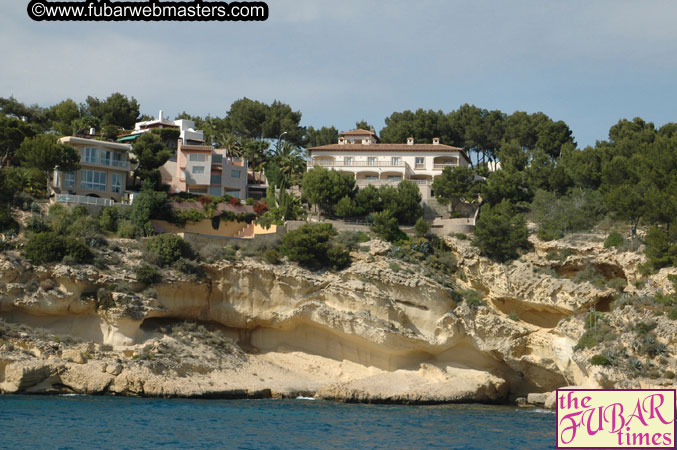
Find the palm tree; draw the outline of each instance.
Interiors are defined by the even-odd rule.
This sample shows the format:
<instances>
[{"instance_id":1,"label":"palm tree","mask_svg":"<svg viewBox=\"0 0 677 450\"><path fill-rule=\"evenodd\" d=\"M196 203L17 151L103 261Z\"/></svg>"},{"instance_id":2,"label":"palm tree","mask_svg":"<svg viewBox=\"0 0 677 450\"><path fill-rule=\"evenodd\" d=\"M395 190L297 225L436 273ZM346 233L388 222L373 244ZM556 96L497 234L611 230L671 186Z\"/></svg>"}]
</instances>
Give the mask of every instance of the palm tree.
<instances>
[{"instance_id":1,"label":"palm tree","mask_svg":"<svg viewBox=\"0 0 677 450\"><path fill-rule=\"evenodd\" d=\"M291 186L293 181L297 178L303 175L306 170L306 164L305 153L303 149L289 142L285 142L281 145L278 145L271 159L278 166L281 176L280 185L284 184L285 187Z\"/></svg>"},{"instance_id":2,"label":"palm tree","mask_svg":"<svg viewBox=\"0 0 677 450\"><path fill-rule=\"evenodd\" d=\"M243 158L247 159L249 167L253 170L255 179L256 179L257 173L261 173L266 162L266 155L269 145L268 141L258 140L247 140L243 143L241 152Z\"/></svg>"},{"instance_id":3,"label":"palm tree","mask_svg":"<svg viewBox=\"0 0 677 450\"><path fill-rule=\"evenodd\" d=\"M217 142L219 147L227 150L227 154L234 157L242 157L244 149L241 140L231 133L221 133L217 138Z\"/></svg>"}]
</instances>

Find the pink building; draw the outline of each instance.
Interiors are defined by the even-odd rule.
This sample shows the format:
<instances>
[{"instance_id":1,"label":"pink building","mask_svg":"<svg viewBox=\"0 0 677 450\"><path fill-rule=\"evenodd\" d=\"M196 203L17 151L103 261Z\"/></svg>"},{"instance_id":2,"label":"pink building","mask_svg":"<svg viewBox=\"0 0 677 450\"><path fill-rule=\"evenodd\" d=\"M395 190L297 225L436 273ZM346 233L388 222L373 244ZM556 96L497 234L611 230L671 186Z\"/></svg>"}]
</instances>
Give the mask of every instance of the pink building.
<instances>
[{"instance_id":1,"label":"pink building","mask_svg":"<svg viewBox=\"0 0 677 450\"><path fill-rule=\"evenodd\" d=\"M215 149L208 145L185 144L179 139L176 157L172 158L160 168L163 183L169 184L172 192L185 192L221 196L225 194L242 199L247 197L247 182L248 168L245 160L228 156L226 149Z\"/></svg>"}]
</instances>

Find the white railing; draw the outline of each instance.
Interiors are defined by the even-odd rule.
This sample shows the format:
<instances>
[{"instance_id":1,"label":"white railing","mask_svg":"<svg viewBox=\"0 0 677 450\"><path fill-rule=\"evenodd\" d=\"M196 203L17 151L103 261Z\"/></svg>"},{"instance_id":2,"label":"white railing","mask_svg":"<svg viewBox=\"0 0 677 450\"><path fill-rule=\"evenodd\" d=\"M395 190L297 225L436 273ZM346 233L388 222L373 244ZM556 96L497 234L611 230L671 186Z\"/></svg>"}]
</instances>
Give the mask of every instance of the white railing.
<instances>
[{"instance_id":1,"label":"white railing","mask_svg":"<svg viewBox=\"0 0 677 450\"><path fill-rule=\"evenodd\" d=\"M95 197L77 195L63 194L57 194L55 200L59 203L75 203L88 205L103 206L107 207L112 206L129 206L128 204L122 203L117 203L110 199L99 198Z\"/></svg>"},{"instance_id":2,"label":"white railing","mask_svg":"<svg viewBox=\"0 0 677 450\"><path fill-rule=\"evenodd\" d=\"M436 170L442 170L447 167L457 167L458 165L458 163L444 163L442 164L434 164L433 167Z\"/></svg>"},{"instance_id":3,"label":"white railing","mask_svg":"<svg viewBox=\"0 0 677 450\"><path fill-rule=\"evenodd\" d=\"M98 162L85 161L83 158L80 162L83 165L88 166L107 167L111 167L120 168L125 170L129 170L130 166L129 161L111 160L107 160L105 159Z\"/></svg>"},{"instance_id":4,"label":"white railing","mask_svg":"<svg viewBox=\"0 0 677 450\"><path fill-rule=\"evenodd\" d=\"M357 179L356 182L357 186L363 186L372 185L376 186L385 185L396 186L400 184L403 180L388 180L376 179L372 180L368 179ZM410 181L418 185L429 185L431 181L425 180L409 179L408 181Z\"/></svg>"},{"instance_id":5,"label":"white railing","mask_svg":"<svg viewBox=\"0 0 677 450\"><path fill-rule=\"evenodd\" d=\"M407 163L403 161L396 162L388 161L376 161L372 162L366 161L311 161L307 162L309 167L406 167Z\"/></svg>"}]
</instances>

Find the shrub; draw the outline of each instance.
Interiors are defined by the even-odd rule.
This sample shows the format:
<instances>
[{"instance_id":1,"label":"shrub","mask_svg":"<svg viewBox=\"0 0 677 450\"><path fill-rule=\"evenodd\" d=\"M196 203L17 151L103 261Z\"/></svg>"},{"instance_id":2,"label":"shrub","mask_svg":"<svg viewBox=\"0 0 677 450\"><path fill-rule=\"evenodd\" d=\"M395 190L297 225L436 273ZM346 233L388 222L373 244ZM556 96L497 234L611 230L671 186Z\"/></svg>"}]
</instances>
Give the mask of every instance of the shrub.
<instances>
[{"instance_id":1,"label":"shrub","mask_svg":"<svg viewBox=\"0 0 677 450\"><path fill-rule=\"evenodd\" d=\"M359 246L360 243L366 242L370 240L369 236L365 233L361 231L342 231L336 236L335 240L341 244L345 247L350 250L356 250Z\"/></svg>"},{"instance_id":2,"label":"shrub","mask_svg":"<svg viewBox=\"0 0 677 450\"><path fill-rule=\"evenodd\" d=\"M664 377L668 379L673 379L675 378L675 374L674 372L670 370L666 370L664 373Z\"/></svg>"},{"instance_id":3,"label":"shrub","mask_svg":"<svg viewBox=\"0 0 677 450\"><path fill-rule=\"evenodd\" d=\"M519 315L515 312L513 310L508 316L510 320L516 321L520 321L520 319Z\"/></svg>"},{"instance_id":4,"label":"shrub","mask_svg":"<svg viewBox=\"0 0 677 450\"><path fill-rule=\"evenodd\" d=\"M389 210L386 210L381 212L376 212L372 214L373 221L371 224L370 228L372 232L381 238L389 242L394 242L394 241L406 238L406 236L399 227L397 219L392 214Z\"/></svg>"},{"instance_id":5,"label":"shrub","mask_svg":"<svg viewBox=\"0 0 677 450\"><path fill-rule=\"evenodd\" d=\"M331 224L307 224L296 230L291 231L286 234L283 239L280 251L291 260L309 268L319 268L329 266L340 268L350 262L350 256L343 246L331 246L330 239L337 234Z\"/></svg>"},{"instance_id":6,"label":"shrub","mask_svg":"<svg viewBox=\"0 0 677 450\"><path fill-rule=\"evenodd\" d=\"M82 263L90 262L93 258L93 255L87 246L76 239L62 236L53 232L34 233L24 247L24 256L31 262L36 265L63 260L67 256L67 262Z\"/></svg>"},{"instance_id":7,"label":"shrub","mask_svg":"<svg viewBox=\"0 0 677 450\"><path fill-rule=\"evenodd\" d=\"M467 234L463 233L450 233L449 236L454 237L457 239L462 240L467 240L468 238Z\"/></svg>"},{"instance_id":8,"label":"shrub","mask_svg":"<svg viewBox=\"0 0 677 450\"><path fill-rule=\"evenodd\" d=\"M589 282L595 285L602 286L606 283L599 271L589 264L584 267L584 269L576 273L575 277L573 279L574 282L577 283Z\"/></svg>"},{"instance_id":9,"label":"shrub","mask_svg":"<svg viewBox=\"0 0 677 450\"><path fill-rule=\"evenodd\" d=\"M5 233L15 233L15 234L19 232L19 223L12 217L11 212L9 208L0 208L0 232Z\"/></svg>"},{"instance_id":10,"label":"shrub","mask_svg":"<svg viewBox=\"0 0 677 450\"><path fill-rule=\"evenodd\" d=\"M35 233L40 233L49 232L50 230L49 226L39 217L33 216L28 221L26 226L26 230Z\"/></svg>"},{"instance_id":11,"label":"shrub","mask_svg":"<svg viewBox=\"0 0 677 450\"><path fill-rule=\"evenodd\" d=\"M553 192L540 190L535 193L533 201L530 206L532 219L539 227L537 234L539 239L546 240L558 239L569 233L589 230L605 216L606 212L602 196L598 191L574 191L566 196L559 197Z\"/></svg>"},{"instance_id":12,"label":"shrub","mask_svg":"<svg viewBox=\"0 0 677 450\"><path fill-rule=\"evenodd\" d=\"M129 218L138 230L149 231L143 227L152 219L171 220L172 214L172 209L168 201L167 194L163 192L158 192L150 190L144 190L136 196L132 205Z\"/></svg>"},{"instance_id":13,"label":"shrub","mask_svg":"<svg viewBox=\"0 0 677 450\"><path fill-rule=\"evenodd\" d=\"M524 216L517 213L508 201L505 200L495 206L487 204L482 207L481 213L476 225L474 245L479 248L482 254L500 262L504 262L516 258L520 249L528 248L528 233Z\"/></svg>"},{"instance_id":14,"label":"shrub","mask_svg":"<svg viewBox=\"0 0 677 450\"><path fill-rule=\"evenodd\" d=\"M254 206L256 204L256 200L250 197L245 199L245 204L249 206Z\"/></svg>"},{"instance_id":15,"label":"shrub","mask_svg":"<svg viewBox=\"0 0 677 450\"><path fill-rule=\"evenodd\" d=\"M334 210L337 217L343 218L354 217L356 214L356 205L353 199L348 196L345 196L337 203Z\"/></svg>"},{"instance_id":16,"label":"shrub","mask_svg":"<svg viewBox=\"0 0 677 450\"><path fill-rule=\"evenodd\" d=\"M345 268L350 265L351 259L349 251L341 245L333 245L327 252L327 257L330 267L336 270L340 270Z\"/></svg>"},{"instance_id":17,"label":"shrub","mask_svg":"<svg viewBox=\"0 0 677 450\"><path fill-rule=\"evenodd\" d=\"M402 270L401 266L398 263L392 262L389 265L389 266L392 271L397 273L398 272Z\"/></svg>"},{"instance_id":18,"label":"shrub","mask_svg":"<svg viewBox=\"0 0 677 450\"><path fill-rule=\"evenodd\" d=\"M469 289L460 292L461 296L465 299L466 304L472 309L476 309L480 306L484 304L483 297L482 293L475 290Z\"/></svg>"},{"instance_id":19,"label":"shrub","mask_svg":"<svg viewBox=\"0 0 677 450\"><path fill-rule=\"evenodd\" d=\"M136 268L135 272L137 281L145 285L149 285L159 283L162 279L160 272L153 266L146 264L144 264Z\"/></svg>"},{"instance_id":20,"label":"shrub","mask_svg":"<svg viewBox=\"0 0 677 450\"><path fill-rule=\"evenodd\" d=\"M607 286L618 291L623 291L627 285L627 280L623 278L619 277L618 278L614 278L610 280L607 282Z\"/></svg>"},{"instance_id":21,"label":"shrub","mask_svg":"<svg viewBox=\"0 0 677 450\"><path fill-rule=\"evenodd\" d=\"M241 203L240 199L236 198L237 197L233 197L229 200L229 204L233 206L237 206L241 205Z\"/></svg>"},{"instance_id":22,"label":"shrub","mask_svg":"<svg viewBox=\"0 0 677 450\"><path fill-rule=\"evenodd\" d=\"M191 258L193 256L192 251L188 243L183 240L180 236L172 234L161 234L163 235L154 236L148 240L147 246L149 251L150 251L158 256L162 265L169 265L183 257Z\"/></svg>"},{"instance_id":23,"label":"shrub","mask_svg":"<svg viewBox=\"0 0 677 450\"><path fill-rule=\"evenodd\" d=\"M422 217L420 217L416 222L414 227L416 232L417 236L425 236L428 232L430 228L430 226L428 222Z\"/></svg>"},{"instance_id":24,"label":"shrub","mask_svg":"<svg viewBox=\"0 0 677 450\"><path fill-rule=\"evenodd\" d=\"M624 240L622 236L618 233L616 232L612 232L605 238L604 245L604 249L612 247L619 248L624 245Z\"/></svg>"},{"instance_id":25,"label":"shrub","mask_svg":"<svg viewBox=\"0 0 677 450\"><path fill-rule=\"evenodd\" d=\"M648 259L648 265L653 271L657 271L664 267L673 266L677 266L677 233L674 226L669 233L664 229L654 226L648 230L645 238L646 246L645 253Z\"/></svg>"},{"instance_id":26,"label":"shrub","mask_svg":"<svg viewBox=\"0 0 677 450\"><path fill-rule=\"evenodd\" d=\"M598 354L593 356L590 359L590 363L591 365L602 366L607 366L611 365L611 362L608 357Z\"/></svg>"},{"instance_id":27,"label":"shrub","mask_svg":"<svg viewBox=\"0 0 677 450\"><path fill-rule=\"evenodd\" d=\"M194 261L184 258L180 258L179 260L173 263L172 267L176 270L185 274L190 275L195 275L202 278L205 274L204 270L200 264Z\"/></svg>"},{"instance_id":28,"label":"shrub","mask_svg":"<svg viewBox=\"0 0 677 450\"><path fill-rule=\"evenodd\" d=\"M190 222L197 222L202 220L206 218L205 214L198 210L194 208L188 209L172 209L171 222L176 224L183 225Z\"/></svg>"},{"instance_id":29,"label":"shrub","mask_svg":"<svg viewBox=\"0 0 677 450\"><path fill-rule=\"evenodd\" d=\"M65 248L66 256L72 259L76 263L90 263L94 259L94 255L86 245L80 241L74 238L67 238L65 241Z\"/></svg>"},{"instance_id":30,"label":"shrub","mask_svg":"<svg viewBox=\"0 0 677 450\"><path fill-rule=\"evenodd\" d=\"M122 220L118 223L117 230L117 235L122 238L132 239L136 238L136 236L140 234L140 230L135 224L128 220Z\"/></svg>"},{"instance_id":31,"label":"shrub","mask_svg":"<svg viewBox=\"0 0 677 450\"><path fill-rule=\"evenodd\" d=\"M264 261L270 264L276 265L280 263L280 256L277 250L275 249L269 249L264 252L263 257Z\"/></svg>"},{"instance_id":32,"label":"shrub","mask_svg":"<svg viewBox=\"0 0 677 450\"><path fill-rule=\"evenodd\" d=\"M668 314L668 318L671 320L677 320L677 308L674 308L670 310Z\"/></svg>"}]
</instances>

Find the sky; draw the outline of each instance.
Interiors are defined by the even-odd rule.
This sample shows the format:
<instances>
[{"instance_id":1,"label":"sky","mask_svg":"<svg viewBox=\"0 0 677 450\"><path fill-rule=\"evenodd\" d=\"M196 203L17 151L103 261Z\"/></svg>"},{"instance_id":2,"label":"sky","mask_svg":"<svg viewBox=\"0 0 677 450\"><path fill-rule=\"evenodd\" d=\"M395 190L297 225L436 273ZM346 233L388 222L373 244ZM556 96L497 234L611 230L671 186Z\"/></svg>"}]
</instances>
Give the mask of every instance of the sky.
<instances>
[{"instance_id":1,"label":"sky","mask_svg":"<svg viewBox=\"0 0 677 450\"><path fill-rule=\"evenodd\" d=\"M451 111L466 103L510 113L514 111L541 112L569 124L580 148L607 138L609 127L622 118L640 117L659 125L677 120L677 4L671 0L495 0L387 0L269 0L269 19L264 22L33 22L26 13L27 0L0 0L0 97L13 96L26 103L48 106L70 97L80 103L89 95L104 98L116 91L138 99L143 112L156 117L160 108L172 117L185 110L191 114L224 116L232 102L243 97L269 102L278 99L303 113L302 126L335 126L340 130L353 129L356 121L365 120L380 130L392 112L418 108Z\"/></svg>"}]
</instances>

